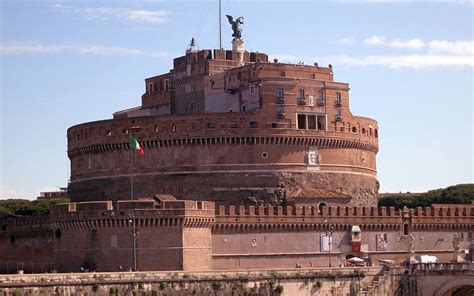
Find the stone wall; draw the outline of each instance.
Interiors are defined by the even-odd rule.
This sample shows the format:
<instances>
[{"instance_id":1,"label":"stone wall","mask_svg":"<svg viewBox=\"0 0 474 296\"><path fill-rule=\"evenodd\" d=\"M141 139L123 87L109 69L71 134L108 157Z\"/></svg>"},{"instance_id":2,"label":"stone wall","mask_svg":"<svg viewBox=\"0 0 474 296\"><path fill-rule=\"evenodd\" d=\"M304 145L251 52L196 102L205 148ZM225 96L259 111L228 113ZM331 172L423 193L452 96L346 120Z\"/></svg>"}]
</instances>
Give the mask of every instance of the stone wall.
<instances>
[{"instance_id":1,"label":"stone wall","mask_svg":"<svg viewBox=\"0 0 474 296\"><path fill-rule=\"evenodd\" d=\"M119 201L116 207L110 201L73 203L56 206L49 217L37 218L12 217L0 220L0 272L13 272L19 268L28 272L52 270L77 272L82 268L105 271L133 268L135 251L138 270L223 270L265 268L283 268L329 266L338 266L351 256L363 258L367 263L379 264L379 260L389 259L400 263L412 256L429 254L437 256L442 262L454 259L455 247L462 258L471 248L474 207L429 207L412 210L395 211L394 207L345 207L219 206L216 210L213 202L189 201L165 201L158 207L153 200L137 200L133 201ZM329 234L332 243L330 253L322 241ZM134 226L137 232L135 250L132 236Z\"/></svg>"},{"instance_id":2,"label":"stone wall","mask_svg":"<svg viewBox=\"0 0 474 296\"><path fill-rule=\"evenodd\" d=\"M87 273L65 274L31 275L10 275L6 277L0 276L0 293L16 293L16 295L38 294L83 295L125 295L132 294L163 295L248 295L252 293L258 293L258 295L346 295L357 290L358 285L365 287L369 285L376 275L380 273L380 268L363 268L357 269L348 268L344 269L334 269L330 271L321 269L311 269L287 270L283 269L271 270L258 270L242 272L237 271L231 272L220 271L216 272L175 272L165 273L161 272L133 273Z\"/></svg>"}]
</instances>

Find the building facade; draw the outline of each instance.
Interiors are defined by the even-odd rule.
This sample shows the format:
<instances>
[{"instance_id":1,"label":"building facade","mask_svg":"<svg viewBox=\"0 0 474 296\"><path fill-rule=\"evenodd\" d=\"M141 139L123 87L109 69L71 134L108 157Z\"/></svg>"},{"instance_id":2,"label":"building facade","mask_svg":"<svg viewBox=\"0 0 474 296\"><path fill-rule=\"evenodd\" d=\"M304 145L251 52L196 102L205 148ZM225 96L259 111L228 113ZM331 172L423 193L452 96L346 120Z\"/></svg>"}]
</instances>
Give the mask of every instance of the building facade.
<instances>
[{"instance_id":1,"label":"building facade","mask_svg":"<svg viewBox=\"0 0 474 296\"><path fill-rule=\"evenodd\" d=\"M113 119L81 124L68 129L68 153L71 163L71 179L69 193L72 201L112 200L114 204L119 200L158 194L174 194L177 198L214 201L220 204L233 204L246 203L247 199L277 205L299 189L321 189L347 197L345 204L375 206L379 187L376 174L376 154L378 150L378 126L376 120L352 115L349 104L349 84L334 81L333 66L323 67L312 65L280 63L276 60L269 62L266 54L239 50L199 50L193 46L188 49L185 56L174 59L174 67L168 73L146 79L141 106L114 113ZM145 155L130 161L129 137L131 132L145 150ZM131 181L135 190L130 193Z\"/></svg>"},{"instance_id":2,"label":"building facade","mask_svg":"<svg viewBox=\"0 0 474 296\"><path fill-rule=\"evenodd\" d=\"M378 149L378 126L375 120L354 115L350 112L348 83L335 82L332 66L279 63L276 59L270 63L266 54L246 51L240 42L231 50L200 50L191 45L184 56L174 59L174 67L168 73L146 79L141 106L114 113L113 119L79 124L67 130L71 175L68 193L72 203L57 205L47 217L1 217L0 222L0 272L12 272L19 269L31 272L54 270L63 271L95 270L114 271L131 268L142 270L213 270L339 266L355 255L369 264L384 260L401 262L417 255L429 254L438 256L442 260L462 260L472 258L474 206L443 206L397 211L393 208L377 207L378 184L376 172L376 156ZM129 146L132 134L144 149L144 155L133 154Z\"/></svg>"}]
</instances>

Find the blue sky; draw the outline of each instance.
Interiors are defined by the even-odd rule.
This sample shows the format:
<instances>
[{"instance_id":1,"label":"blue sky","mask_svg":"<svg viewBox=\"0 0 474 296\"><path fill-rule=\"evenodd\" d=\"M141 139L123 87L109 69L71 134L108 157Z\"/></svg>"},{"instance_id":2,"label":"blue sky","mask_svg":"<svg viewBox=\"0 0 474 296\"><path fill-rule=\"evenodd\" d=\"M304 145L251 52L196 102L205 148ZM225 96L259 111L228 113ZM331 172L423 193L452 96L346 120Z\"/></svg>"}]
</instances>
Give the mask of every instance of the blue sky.
<instances>
[{"instance_id":1,"label":"blue sky","mask_svg":"<svg viewBox=\"0 0 474 296\"><path fill-rule=\"evenodd\" d=\"M264 52L282 61L333 64L336 80L351 83L351 109L354 114L374 118L379 121L380 147L377 166L382 192L404 191L417 192L456 184L473 182L473 23L473 1L385 1L381 0L337 1L240 1L222 0L223 15L244 16L243 36L247 50ZM113 112L139 105L145 78L168 71L172 65L172 58L183 54L191 37L195 37L201 49L218 47L218 1L17 1L1 0L0 81L1 97L0 198L34 198L39 192L67 185L69 174L66 135L67 127L84 122L110 118ZM223 46L230 49L231 29L223 18Z\"/></svg>"}]
</instances>

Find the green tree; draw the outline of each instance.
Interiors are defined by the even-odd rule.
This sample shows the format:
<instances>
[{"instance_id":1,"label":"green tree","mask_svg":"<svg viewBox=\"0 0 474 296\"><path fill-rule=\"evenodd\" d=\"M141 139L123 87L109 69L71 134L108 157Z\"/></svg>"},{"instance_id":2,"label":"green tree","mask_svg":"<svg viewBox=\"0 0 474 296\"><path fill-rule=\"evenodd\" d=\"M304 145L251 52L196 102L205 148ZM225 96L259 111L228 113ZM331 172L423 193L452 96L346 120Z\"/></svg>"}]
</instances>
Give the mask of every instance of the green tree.
<instances>
[{"instance_id":1,"label":"green tree","mask_svg":"<svg viewBox=\"0 0 474 296\"><path fill-rule=\"evenodd\" d=\"M57 204L62 203L69 202L69 199L62 199L40 200L34 200L34 201L19 199L9 199L5 200L0 200L0 213L7 213L15 215L30 216L37 216L48 215L52 207Z\"/></svg>"},{"instance_id":2,"label":"green tree","mask_svg":"<svg viewBox=\"0 0 474 296\"><path fill-rule=\"evenodd\" d=\"M393 206L397 209L401 209L405 206L410 208L430 206L433 204L469 204L474 203L474 184L460 184L458 185L452 186L442 189L431 190L425 193L415 193L391 194L385 195L379 199L378 204L380 206Z\"/></svg>"}]
</instances>

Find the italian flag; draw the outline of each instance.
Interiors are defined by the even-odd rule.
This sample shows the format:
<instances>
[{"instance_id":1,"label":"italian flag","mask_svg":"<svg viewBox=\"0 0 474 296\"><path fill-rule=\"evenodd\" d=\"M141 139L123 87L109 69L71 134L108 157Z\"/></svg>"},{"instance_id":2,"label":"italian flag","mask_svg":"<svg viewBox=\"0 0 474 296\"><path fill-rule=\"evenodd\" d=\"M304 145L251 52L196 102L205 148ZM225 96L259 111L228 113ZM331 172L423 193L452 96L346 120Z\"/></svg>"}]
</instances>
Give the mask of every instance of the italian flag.
<instances>
[{"instance_id":1,"label":"italian flag","mask_svg":"<svg viewBox=\"0 0 474 296\"><path fill-rule=\"evenodd\" d=\"M130 136L130 145L132 150L139 150L142 156L143 154L144 156L144 151L143 149L137 140L138 139L136 139L132 136Z\"/></svg>"}]
</instances>

